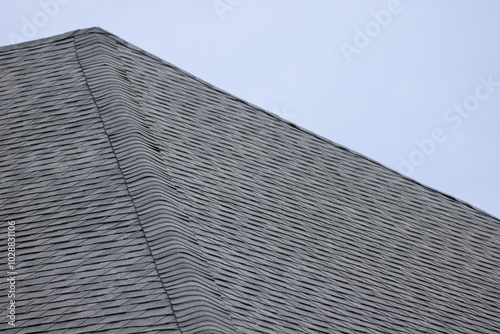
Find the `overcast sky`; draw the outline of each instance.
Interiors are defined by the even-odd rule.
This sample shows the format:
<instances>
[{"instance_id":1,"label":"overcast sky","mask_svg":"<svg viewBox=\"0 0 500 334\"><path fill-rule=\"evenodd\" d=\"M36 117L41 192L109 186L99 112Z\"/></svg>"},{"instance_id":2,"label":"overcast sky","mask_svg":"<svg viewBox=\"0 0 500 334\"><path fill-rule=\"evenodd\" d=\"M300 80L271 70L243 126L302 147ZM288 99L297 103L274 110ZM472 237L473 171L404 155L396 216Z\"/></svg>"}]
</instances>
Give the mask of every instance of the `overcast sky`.
<instances>
[{"instance_id":1,"label":"overcast sky","mask_svg":"<svg viewBox=\"0 0 500 334\"><path fill-rule=\"evenodd\" d=\"M29 0L0 0L0 45L46 37L77 29L98 26L237 96L381 163L422 183L465 201L500 218L500 128L500 1L496 0L383 0L379 1L325 0Z\"/></svg>"}]
</instances>

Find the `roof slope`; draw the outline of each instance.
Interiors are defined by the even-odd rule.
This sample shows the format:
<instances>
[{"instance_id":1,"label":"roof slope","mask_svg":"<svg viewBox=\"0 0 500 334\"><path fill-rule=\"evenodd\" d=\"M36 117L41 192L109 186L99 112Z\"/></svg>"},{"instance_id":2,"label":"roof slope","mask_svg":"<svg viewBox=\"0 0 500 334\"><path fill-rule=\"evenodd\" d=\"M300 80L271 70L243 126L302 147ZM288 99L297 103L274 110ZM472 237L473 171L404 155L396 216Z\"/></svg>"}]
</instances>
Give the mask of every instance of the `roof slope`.
<instances>
[{"instance_id":1,"label":"roof slope","mask_svg":"<svg viewBox=\"0 0 500 334\"><path fill-rule=\"evenodd\" d=\"M96 27L0 49L0 152L1 156L0 217L16 221L18 287L16 303L17 326L12 333L70 333L89 332L146 333L166 332L271 333L307 332L314 333L429 333L491 333L500 331L500 291L500 220L460 201L419 184L367 158L313 134L226 93Z\"/></svg>"}]
</instances>

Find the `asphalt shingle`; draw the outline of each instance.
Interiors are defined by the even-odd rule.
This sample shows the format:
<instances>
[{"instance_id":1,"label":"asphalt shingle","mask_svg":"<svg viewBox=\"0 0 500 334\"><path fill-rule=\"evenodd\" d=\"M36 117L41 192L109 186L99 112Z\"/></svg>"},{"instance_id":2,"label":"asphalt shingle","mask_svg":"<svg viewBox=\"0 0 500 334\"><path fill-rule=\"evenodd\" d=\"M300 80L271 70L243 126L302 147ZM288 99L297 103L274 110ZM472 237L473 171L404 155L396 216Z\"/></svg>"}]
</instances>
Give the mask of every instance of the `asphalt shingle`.
<instances>
[{"instance_id":1,"label":"asphalt shingle","mask_svg":"<svg viewBox=\"0 0 500 334\"><path fill-rule=\"evenodd\" d=\"M253 106L100 29L93 28L0 49L0 153L4 159L0 164L0 214L6 220L16 220L19 284L17 293L18 325L11 333L70 333L111 332L127 333L206 332L229 333L387 333L492 333L500 331L500 291L500 221L470 205L415 182L367 158Z\"/></svg>"}]
</instances>

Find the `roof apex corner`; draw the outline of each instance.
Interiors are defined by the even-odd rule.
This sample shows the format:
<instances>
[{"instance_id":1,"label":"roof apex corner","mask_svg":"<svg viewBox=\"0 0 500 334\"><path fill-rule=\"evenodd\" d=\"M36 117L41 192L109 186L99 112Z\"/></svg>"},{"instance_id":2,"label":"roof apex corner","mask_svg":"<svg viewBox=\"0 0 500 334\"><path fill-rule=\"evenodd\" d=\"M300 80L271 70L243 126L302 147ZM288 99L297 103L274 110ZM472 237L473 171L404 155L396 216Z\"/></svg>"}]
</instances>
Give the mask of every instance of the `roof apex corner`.
<instances>
[{"instance_id":1,"label":"roof apex corner","mask_svg":"<svg viewBox=\"0 0 500 334\"><path fill-rule=\"evenodd\" d=\"M99 34L108 36L116 39L119 38L119 37L108 31L100 27L96 26L95 27L91 27L82 29L80 29L73 31L73 35L77 36L80 35L84 35Z\"/></svg>"}]
</instances>

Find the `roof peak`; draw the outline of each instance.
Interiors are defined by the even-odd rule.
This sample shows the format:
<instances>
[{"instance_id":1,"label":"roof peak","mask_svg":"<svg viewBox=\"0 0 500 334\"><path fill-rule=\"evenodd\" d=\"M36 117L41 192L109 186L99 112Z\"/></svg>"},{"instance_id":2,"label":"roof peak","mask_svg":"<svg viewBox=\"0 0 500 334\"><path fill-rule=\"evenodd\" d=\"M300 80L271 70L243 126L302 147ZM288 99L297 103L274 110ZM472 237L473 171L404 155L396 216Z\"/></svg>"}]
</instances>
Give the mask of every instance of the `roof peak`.
<instances>
[{"instance_id":1,"label":"roof peak","mask_svg":"<svg viewBox=\"0 0 500 334\"><path fill-rule=\"evenodd\" d=\"M16 222L19 270L23 283L16 292L19 318L16 327L33 332L72 331L267 333L272 332L351 332L358 329L376 332L427 331L455 332L458 327L487 333L500 325L493 301L500 299L495 271L499 260L500 221L437 191L421 185L372 160L292 124L223 91L100 28L89 28L9 47L14 51L0 51L0 153L7 158L0 166L0 215ZM401 321L416 307L418 311L411 321Z\"/></svg>"},{"instance_id":2,"label":"roof peak","mask_svg":"<svg viewBox=\"0 0 500 334\"><path fill-rule=\"evenodd\" d=\"M205 81L194 75L143 49L100 27L90 27L71 31L57 35L5 46L0 46L0 52L7 52L11 50L19 50L28 47L34 47L67 39L74 39L78 37L105 36L108 40L112 40L127 47L137 51L161 63L175 68L184 74L189 76L193 79L205 85L222 93L227 94L253 108L256 108L293 126L308 134L316 137L323 141L333 144L338 147L370 161L410 181L431 191L438 193L470 207L477 211L491 215L483 210L452 195L443 192L426 185L396 171L362 154L340 144L332 141L324 137L279 117L257 106Z\"/></svg>"}]
</instances>

